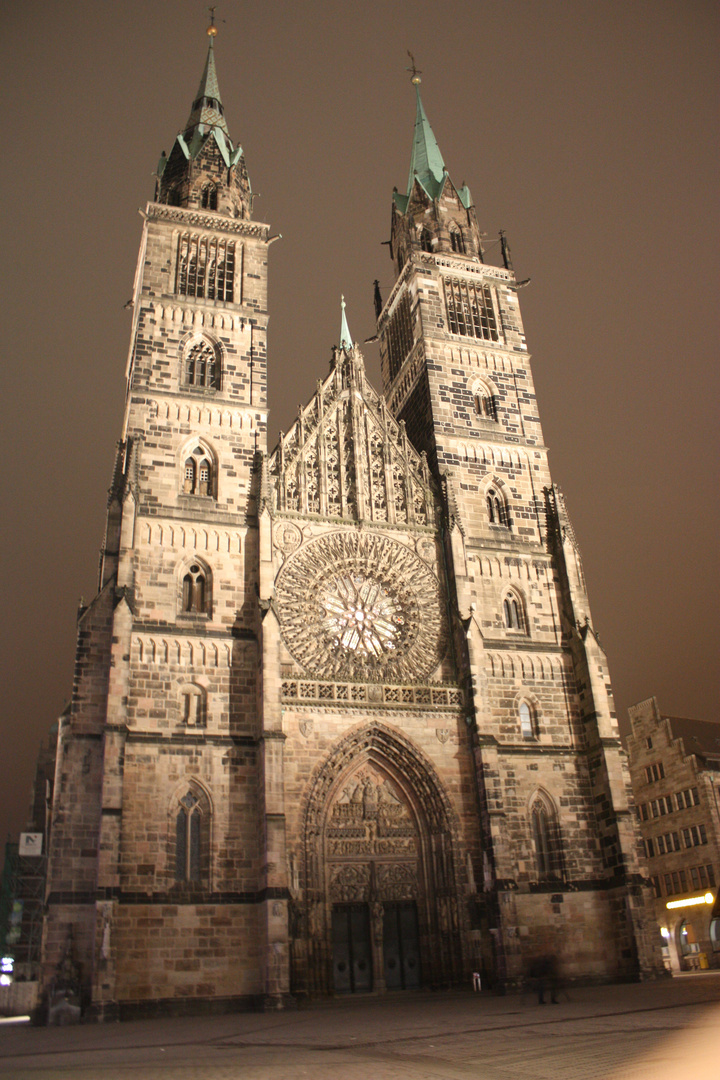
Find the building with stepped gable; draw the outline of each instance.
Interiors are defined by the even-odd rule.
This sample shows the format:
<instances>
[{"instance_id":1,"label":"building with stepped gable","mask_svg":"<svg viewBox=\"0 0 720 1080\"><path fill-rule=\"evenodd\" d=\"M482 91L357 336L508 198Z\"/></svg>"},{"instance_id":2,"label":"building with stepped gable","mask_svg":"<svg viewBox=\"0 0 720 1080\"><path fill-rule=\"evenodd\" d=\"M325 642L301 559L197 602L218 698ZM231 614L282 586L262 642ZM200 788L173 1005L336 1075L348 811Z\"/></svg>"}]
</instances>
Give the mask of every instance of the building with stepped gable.
<instances>
[{"instance_id":1,"label":"building with stepped gable","mask_svg":"<svg viewBox=\"0 0 720 1080\"><path fill-rule=\"evenodd\" d=\"M267 377L281 378L283 357L267 357L269 226L257 221L243 153L230 137L218 85L211 33L206 65L187 123L159 168L155 199L145 207L135 286L124 422L109 499L97 597L80 613L72 705L61 726L54 798L44 942L45 1001L60 1001L65 983L79 985L85 1015L123 1017L169 1011L286 1005L301 996L469 985L474 971L499 990L519 985L539 958L554 953L565 978L646 978L661 969L627 773L613 709L607 663L591 619L578 547L559 489L551 482L507 244L502 267L486 264L471 191L454 187L423 109L416 75L417 111L407 191L393 193L390 251L398 277L387 300L375 294L383 389L373 388L344 313L330 371L272 452L267 447Z\"/></svg>"}]
</instances>

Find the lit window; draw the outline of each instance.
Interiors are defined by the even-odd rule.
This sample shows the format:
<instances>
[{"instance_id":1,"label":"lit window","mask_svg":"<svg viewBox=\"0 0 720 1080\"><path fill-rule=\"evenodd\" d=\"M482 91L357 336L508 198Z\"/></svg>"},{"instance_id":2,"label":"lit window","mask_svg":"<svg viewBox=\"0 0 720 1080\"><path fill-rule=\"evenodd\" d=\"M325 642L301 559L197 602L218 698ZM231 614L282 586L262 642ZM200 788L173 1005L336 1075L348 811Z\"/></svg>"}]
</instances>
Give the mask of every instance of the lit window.
<instances>
[{"instance_id":1,"label":"lit window","mask_svg":"<svg viewBox=\"0 0 720 1080\"><path fill-rule=\"evenodd\" d=\"M535 728L533 714L529 704L525 701L521 701L518 712L520 719L521 731L523 738L529 739L534 737L535 733Z\"/></svg>"},{"instance_id":2,"label":"lit window","mask_svg":"<svg viewBox=\"0 0 720 1080\"><path fill-rule=\"evenodd\" d=\"M697 950L695 943L695 937L692 925L684 920L679 929L679 939L680 951L682 955L687 955Z\"/></svg>"}]
</instances>

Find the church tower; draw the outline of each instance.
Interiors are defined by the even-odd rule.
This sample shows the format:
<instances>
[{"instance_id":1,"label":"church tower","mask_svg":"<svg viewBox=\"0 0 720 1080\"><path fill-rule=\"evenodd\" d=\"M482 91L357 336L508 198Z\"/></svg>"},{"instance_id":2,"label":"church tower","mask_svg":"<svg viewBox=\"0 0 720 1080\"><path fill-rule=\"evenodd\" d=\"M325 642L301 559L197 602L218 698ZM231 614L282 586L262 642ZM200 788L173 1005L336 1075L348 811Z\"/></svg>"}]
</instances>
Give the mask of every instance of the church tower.
<instances>
[{"instance_id":1,"label":"church tower","mask_svg":"<svg viewBox=\"0 0 720 1080\"><path fill-rule=\"evenodd\" d=\"M647 883L641 878L629 776L619 738L606 659L592 622L579 551L560 490L551 480L518 301L519 289L505 236L500 234L501 267L487 263L471 191L452 182L421 102L419 74L413 69L416 117L407 190L393 192L390 251L398 276L384 305L375 286L383 389L390 411L405 426L412 445L425 453L445 499L445 552L454 608L458 676L465 690L476 765L485 883L478 907L480 920L492 937L498 974L511 984L521 978L535 957L554 952L568 973L627 978L656 969L657 952L648 931Z\"/></svg>"},{"instance_id":2,"label":"church tower","mask_svg":"<svg viewBox=\"0 0 720 1080\"><path fill-rule=\"evenodd\" d=\"M264 990L261 916L256 901L261 875L262 796L258 791L257 531L253 465L266 446L267 258L270 228L252 219L253 198L242 148L231 140L218 83L211 25L205 68L186 123L158 167L155 200L146 205L134 289L124 422L110 491L97 597L80 613L72 707L61 731L50 855L44 972L51 1000L63 956L79 971L84 1006L110 1016L121 1002L203 998L251 1000Z\"/></svg>"}]
</instances>

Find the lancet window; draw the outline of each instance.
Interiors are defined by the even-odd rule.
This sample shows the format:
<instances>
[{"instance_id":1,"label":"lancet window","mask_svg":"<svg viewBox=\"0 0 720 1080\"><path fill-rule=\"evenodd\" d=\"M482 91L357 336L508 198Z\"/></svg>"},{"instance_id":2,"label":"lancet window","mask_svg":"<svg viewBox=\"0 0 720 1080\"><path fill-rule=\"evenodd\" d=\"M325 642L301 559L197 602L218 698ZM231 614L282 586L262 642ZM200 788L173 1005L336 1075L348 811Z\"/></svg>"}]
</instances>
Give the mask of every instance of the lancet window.
<instances>
[{"instance_id":1,"label":"lancet window","mask_svg":"<svg viewBox=\"0 0 720 1080\"><path fill-rule=\"evenodd\" d=\"M536 725L534 711L528 702L523 700L520 703L518 710L522 737L525 739L531 739L535 737L536 733Z\"/></svg>"},{"instance_id":2,"label":"lancet window","mask_svg":"<svg viewBox=\"0 0 720 1080\"><path fill-rule=\"evenodd\" d=\"M503 618L506 629L514 630L523 633L527 633L527 627L523 605L521 599L514 593L510 592L505 597L503 601Z\"/></svg>"},{"instance_id":3,"label":"lancet window","mask_svg":"<svg viewBox=\"0 0 720 1080\"><path fill-rule=\"evenodd\" d=\"M198 885L206 882L209 875L210 819L210 809L208 800L204 793L192 785L178 801L175 811L174 846L174 875L176 883Z\"/></svg>"},{"instance_id":4,"label":"lancet window","mask_svg":"<svg viewBox=\"0 0 720 1080\"><path fill-rule=\"evenodd\" d=\"M554 812L546 798L539 795L534 801L531 810L531 829L537 869L539 878L551 878L561 876L561 856L558 831Z\"/></svg>"},{"instance_id":5,"label":"lancet window","mask_svg":"<svg viewBox=\"0 0 720 1080\"><path fill-rule=\"evenodd\" d=\"M465 253L465 246L463 237L461 231L457 226L453 225L450 229L450 242L452 251L456 253Z\"/></svg>"},{"instance_id":6,"label":"lancet window","mask_svg":"<svg viewBox=\"0 0 720 1080\"><path fill-rule=\"evenodd\" d=\"M204 447L198 444L185 460L183 468L183 482L182 489L185 494L209 496L214 495L213 482L213 466L210 454Z\"/></svg>"},{"instance_id":7,"label":"lancet window","mask_svg":"<svg viewBox=\"0 0 720 1080\"><path fill-rule=\"evenodd\" d=\"M476 414L481 418L490 420L497 421L497 414L496 401L494 396L485 386L480 386L474 390L474 405Z\"/></svg>"},{"instance_id":8,"label":"lancet window","mask_svg":"<svg viewBox=\"0 0 720 1080\"><path fill-rule=\"evenodd\" d=\"M444 286L449 329L451 333L497 342L499 337L491 289L487 284L481 285L458 279L445 279Z\"/></svg>"},{"instance_id":9,"label":"lancet window","mask_svg":"<svg viewBox=\"0 0 720 1080\"><path fill-rule=\"evenodd\" d=\"M489 523L502 526L506 528L509 527L509 518L505 502L501 495L493 488L487 491L486 501Z\"/></svg>"},{"instance_id":10,"label":"lancet window","mask_svg":"<svg viewBox=\"0 0 720 1080\"><path fill-rule=\"evenodd\" d=\"M218 204L218 196L217 189L214 184L209 184L204 186L201 193L201 204L202 208L216 211Z\"/></svg>"},{"instance_id":11,"label":"lancet window","mask_svg":"<svg viewBox=\"0 0 720 1080\"><path fill-rule=\"evenodd\" d=\"M234 241L185 233L179 237L176 279L176 292L181 295L229 302L233 302L235 272L236 246Z\"/></svg>"}]
</instances>

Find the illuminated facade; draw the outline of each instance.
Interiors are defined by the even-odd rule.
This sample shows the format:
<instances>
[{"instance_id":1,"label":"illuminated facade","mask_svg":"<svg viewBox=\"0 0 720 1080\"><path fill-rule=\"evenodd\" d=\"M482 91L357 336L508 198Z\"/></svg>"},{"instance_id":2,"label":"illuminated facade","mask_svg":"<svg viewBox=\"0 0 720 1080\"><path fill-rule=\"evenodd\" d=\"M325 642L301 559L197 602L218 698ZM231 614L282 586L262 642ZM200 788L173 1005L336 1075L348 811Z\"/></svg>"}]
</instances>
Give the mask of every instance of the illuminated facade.
<instances>
[{"instance_id":1,"label":"illuminated facade","mask_svg":"<svg viewBox=\"0 0 720 1080\"><path fill-rule=\"evenodd\" d=\"M408 193L392 197L391 251L398 278L385 302L375 293L383 388L373 389L343 313L330 372L271 453L267 453L267 267L271 229L253 218L251 189L242 151L230 139L218 87L211 36L207 64L187 124L158 170L156 198L146 206L135 289L125 419L110 496L98 595L80 615L73 705L60 733L45 932L45 986L68 955L81 973L85 1008L100 1016L283 1003L300 995L469 985L472 971L484 972L484 986L517 987L539 957L555 952L565 977L601 979L645 977L657 970L626 772L609 690L607 663L593 628L575 536L548 468L512 269L485 263L471 192L453 187L418 96Z\"/></svg>"},{"instance_id":2,"label":"illuminated facade","mask_svg":"<svg viewBox=\"0 0 720 1080\"><path fill-rule=\"evenodd\" d=\"M720 967L720 912L717 902L720 867L720 723L663 716L654 697L630 707L631 733L628 739L629 764L638 818L654 894L657 922L662 932L667 965L673 970L690 970L702 967Z\"/></svg>"}]
</instances>

